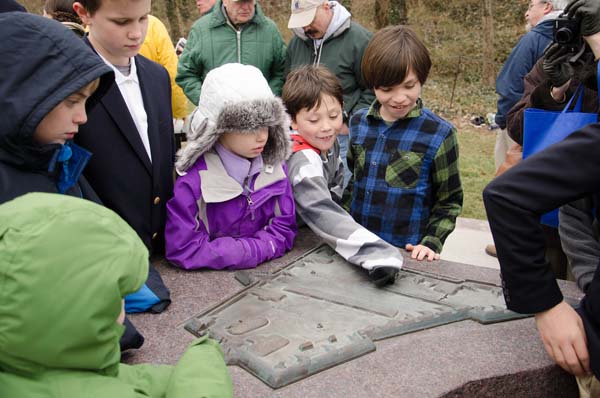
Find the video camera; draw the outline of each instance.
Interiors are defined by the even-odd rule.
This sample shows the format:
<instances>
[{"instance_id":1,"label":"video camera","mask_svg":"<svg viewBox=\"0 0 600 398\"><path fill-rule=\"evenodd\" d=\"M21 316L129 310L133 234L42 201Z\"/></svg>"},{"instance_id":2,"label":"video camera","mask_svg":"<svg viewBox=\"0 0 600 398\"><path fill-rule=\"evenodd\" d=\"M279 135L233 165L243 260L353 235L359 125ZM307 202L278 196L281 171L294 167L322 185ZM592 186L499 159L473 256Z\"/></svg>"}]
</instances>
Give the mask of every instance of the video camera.
<instances>
[{"instance_id":1,"label":"video camera","mask_svg":"<svg viewBox=\"0 0 600 398\"><path fill-rule=\"evenodd\" d=\"M554 40L557 43L568 48L570 52L576 53L581 50L585 43L580 33L579 21L569 18L565 14L561 14L555 21L553 32Z\"/></svg>"}]
</instances>

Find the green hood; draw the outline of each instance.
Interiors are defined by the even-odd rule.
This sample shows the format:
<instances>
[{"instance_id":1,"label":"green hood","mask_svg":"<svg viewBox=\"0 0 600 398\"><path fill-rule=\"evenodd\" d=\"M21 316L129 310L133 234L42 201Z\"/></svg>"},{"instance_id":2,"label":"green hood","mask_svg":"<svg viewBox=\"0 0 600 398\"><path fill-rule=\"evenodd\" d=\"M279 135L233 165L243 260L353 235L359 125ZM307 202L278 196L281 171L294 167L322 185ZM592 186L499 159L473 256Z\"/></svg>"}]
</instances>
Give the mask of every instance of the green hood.
<instances>
[{"instance_id":1,"label":"green hood","mask_svg":"<svg viewBox=\"0 0 600 398\"><path fill-rule=\"evenodd\" d=\"M128 294L138 290L147 278L148 268L148 252L134 231L114 212L88 201L56 194L32 193L0 205L0 320L0 371L30 376L52 369L89 370L106 375L117 375L120 357L119 340L124 328L115 321L121 310L121 299Z\"/></svg>"}]
</instances>

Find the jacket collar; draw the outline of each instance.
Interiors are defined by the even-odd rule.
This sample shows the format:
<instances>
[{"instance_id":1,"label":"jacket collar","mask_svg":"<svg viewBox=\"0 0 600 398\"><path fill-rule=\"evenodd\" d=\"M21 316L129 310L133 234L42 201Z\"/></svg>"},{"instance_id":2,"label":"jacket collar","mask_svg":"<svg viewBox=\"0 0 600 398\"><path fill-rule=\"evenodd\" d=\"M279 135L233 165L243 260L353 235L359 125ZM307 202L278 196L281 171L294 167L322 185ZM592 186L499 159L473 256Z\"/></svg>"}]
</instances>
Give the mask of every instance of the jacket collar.
<instances>
[{"instance_id":1,"label":"jacket collar","mask_svg":"<svg viewBox=\"0 0 600 398\"><path fill-rule=\"evenodd\" d=\"M220 158L214 150L212 150L204 154L204 159L207 169L199 171L202 196L206 203L216 203L225 202L241 195L244 191L242 185L228 174ZM253 191L257 191L278 181L286 178L282 165L279 164L274 166L268 165L264 165L251 187Z\"/></svg>"},{"instance_id":2,"label":"jacket collar","mask_svg":"<svg viewBox=\"0 0 600 398\"><path fill-rule=\"evenodd\" d=\"M226 148L218 142L214 145L214 149L222 160L222 163L228 175L237 181L240 185L244 184L247 178L252 177L263 169L263 165L262 156L258 156L250 160L234 153Z\"/></svg>"},{"instance_id":3,"label":"jacket collar","mask_svg":"<svg viewBox=\"0 0 600 398\"><path fill-rule=\"evenodd\" d=\"M295 153L302 150L307 149L313 150L315 152L320 155L321 151L313 146L307 141L301 135L296 132L294 132L291 136L293 145L292 149L292 153Z\"/></svg>"},{"instance_id":4,"label":"jacket collar","mask_svg":"<svg viewBox=\"0 0 600 398\"><path fill-rule=\"evenodd\" d=\"M380 112L381 104L376 98L369 108L367 112L367 117L368 117L388 123L382 117ZM415 118L420 117L422 113L423 105L421 98L419 98L414 108L408 112L404 118L397 120L403 120Z\"/></svg>"},{"instance_id":5,"label":"jacket collar","mask_svg":"<svg viewBox=\"0 0 600 398\"><path fill-rule=\"evenodd\" d=\"M542 22L549 21L549 20L553 22L563 13L563 10L554 10L544 16L538 23L538 24Z\"/></svg>"},{"instance_id":6,"label":"jacket collar","mask_svg":"<svg viewBox=\"0 0 600 398\"><path fill-rule=\"evenodd\" d=\"M115 75L115 81L117 85L121 85L124 81L131 80L138 84L139 84L139 79L137 73L137 68L135 60L135 56L130 58L130 72L128 76L123 75L116 67L107 60L100 54L96 52L101 59L112 69Z\"/></svg>"}]
</instances>

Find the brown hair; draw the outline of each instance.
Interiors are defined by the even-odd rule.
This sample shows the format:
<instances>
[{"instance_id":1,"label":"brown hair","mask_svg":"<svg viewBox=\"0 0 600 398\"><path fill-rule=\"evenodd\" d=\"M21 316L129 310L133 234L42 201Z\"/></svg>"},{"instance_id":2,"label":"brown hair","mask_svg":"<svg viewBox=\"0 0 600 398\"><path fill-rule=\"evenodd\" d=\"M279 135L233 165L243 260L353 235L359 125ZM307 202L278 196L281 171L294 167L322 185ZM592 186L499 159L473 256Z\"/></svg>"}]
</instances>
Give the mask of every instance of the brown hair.
<instances>
[{"instance_id":1,"label":"brown hair","mask_svg":"<svg viewBox=\"0 0 600 398\"><path fill-rule=\"evenodd\" d=\"M298 68L289 73L283 88L282 99L292 120L295 120L297 113L304 109L310 110L321 105L322 95L328 95L336 99L343 108L343 89L338 79L330 70L323 66L306 65Z\"/></svg>"},{"instance_id":2,"label":"brown hair","mask_svg":"<svg viewBox=\"0 0 600 398\"><path fill-rule=\"evenodd\" d=\"M413 70L422 85L426 82L431 66L431 60L428 50L412 29L402 25L397 25L384 28L375 33L371 39L364 53L361 66L364 81L368 88L391 87L404 81L409 70Z\"/></svg>"},{"instance_id":3,"label":"brown hair","mask_svg":"<svg viewBox=\"0 0 600 398\"><path fill-rule=\"evenodd\" d=\"M83 23L75 11L74 12L73 6L74 0L46 0L44 7L44 11L55 20L62 22L71 22L80 24Z\"/></svg>"},{"instance_id":4,"label":"brown hair","mask_svg":"<svg viewBox=\"0 0 600 398\"><path fill-rule=\"evenodd\" d=\"M88 13L88 14L93 15L100 7L102 3L102 0L75 0L78 2L85 8Z\"/></svg>"}]
</instances>

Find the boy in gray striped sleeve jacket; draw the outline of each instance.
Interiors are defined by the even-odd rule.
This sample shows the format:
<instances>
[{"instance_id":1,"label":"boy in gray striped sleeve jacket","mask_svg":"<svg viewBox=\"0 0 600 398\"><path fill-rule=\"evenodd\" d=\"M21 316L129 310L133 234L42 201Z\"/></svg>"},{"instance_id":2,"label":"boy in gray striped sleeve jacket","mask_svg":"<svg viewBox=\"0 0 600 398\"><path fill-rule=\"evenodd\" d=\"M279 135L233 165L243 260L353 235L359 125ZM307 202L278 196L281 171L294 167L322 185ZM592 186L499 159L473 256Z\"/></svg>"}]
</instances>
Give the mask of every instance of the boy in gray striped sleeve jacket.
<instances>
[{"instance_id":1,"label":"boy in gray striped sleeve jacket","mask_svg":"<svg viewBox=\"0 0 600 398\"><path fill-rule=\"evenodd\" d=\"M397 274L403 263L403 259L399 250L360 225L338 204L342 197L343 169L336 137L343 124L343 90L335 75L323 66L308 65L296 69L289 74L283 89L282 97L292 121L293 154L288 161L288 175L293 189L297 214L313 231L346 260L365 269L373 283L378 286L394 283Z\"/></svg>"}]
</instances>

